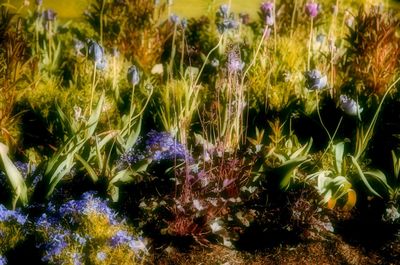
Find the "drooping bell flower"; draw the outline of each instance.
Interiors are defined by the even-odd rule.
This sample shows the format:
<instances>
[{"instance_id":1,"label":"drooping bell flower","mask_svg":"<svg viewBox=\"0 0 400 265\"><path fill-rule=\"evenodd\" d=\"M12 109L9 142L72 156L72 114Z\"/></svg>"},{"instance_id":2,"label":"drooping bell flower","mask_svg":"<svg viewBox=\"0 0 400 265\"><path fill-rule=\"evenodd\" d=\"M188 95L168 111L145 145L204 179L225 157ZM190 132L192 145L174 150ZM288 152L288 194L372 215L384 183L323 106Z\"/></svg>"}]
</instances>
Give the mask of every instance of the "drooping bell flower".
<instances>
[{"instance_id":1,"label":"drooping bell flower","mask_svg":"<svg viewBox=\"0 0 400 265\"><path fill-rule=\"evenodd\" d=\"M305 5L305 8L307 15L311 17L312 18L316 17L318 15L319 9L319 5L316 3L310 2Z\"/></svg>"},{"instance_id":2,"label":"drooping bell flower","mask_svg":"<svg viewBox=\"0 0 400 265\"><path fill-rule=\"evenodd\" d=\"M345 95L341 95L339 101L339 106L347 115L354 116L359 116L363 109L361 108L360 107L358 103L349 97Z\"/></svg>"},{"instance_id":3,"label":"drooping bell flower","mask_svg":"<svg viewBox=\"0 0 400 265\"><path fill-rule=\"evenodd\" d=\"M176 25L177 24L178 24L180 20L179 18L180 17L175 14L172 14L169 18L172 23Z\"/></svg>"},{"instance_id":4,"label":"drooping bell flower","mask_svg":"<svg viewBox=\"0 0 400 265\"><path fill-rule=\"evenodd\" d=\"M326 75L322 76L321 72L318 70L314 70L316 69L309 71L308 70L305 74L306 80L306 87L310 90L318 90L322 89L327 86L327 77Z\"/></svg>"},{"instance_id":5,"label":"drooping bell flower","mask_svg":"<svg viewBox=\"0 0 400 265\"><path fill-rule=\"evenodd\" d=\"M90 59L97 63L100 63L104 56L104 50L97 42L93 40L89 40L88 43L88 55Z\"/></svg>"},{"instance_id":6,"label":"drooping bell flower","mask_svg":"<svg viewBox=\"0 0 400 265\"><path fill-rule=\"evenodd\" d=\"M228 13L229 7L227 4L224 4L220 6L219 9L219 15L224 18L227 18L228 17Z\"/></svg>"},{"instance_id":7,"label":"drooping bell flower","mask_svg":"<svg viewBox=\"0 0 400 265\"><path fill-rule=\"evenodd\" d=\"M140 75L138 70L136 66L134 65L133 65L128 69L127 73L127 77L128 83L134 86L138 84L140 80Z\"/></svg>"}]
</instances>

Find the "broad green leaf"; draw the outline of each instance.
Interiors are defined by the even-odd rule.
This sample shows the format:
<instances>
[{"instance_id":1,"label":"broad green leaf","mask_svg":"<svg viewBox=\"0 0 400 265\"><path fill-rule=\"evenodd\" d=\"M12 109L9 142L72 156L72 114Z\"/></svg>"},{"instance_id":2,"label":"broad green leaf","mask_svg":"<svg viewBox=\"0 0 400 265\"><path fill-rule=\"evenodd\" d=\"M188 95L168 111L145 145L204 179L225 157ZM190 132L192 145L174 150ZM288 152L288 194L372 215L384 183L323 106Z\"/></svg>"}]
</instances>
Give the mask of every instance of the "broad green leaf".
<instances>
[{"instance_id":1,"label":"broad green leaf","mask_svg":"<svg viewBox=\"0 0 400 265\"><path fill-rule=\"evenodd\" d=\"M363 182L370 192L378 197L382 198L381 195L376 192L372 187L368 181L365 175L357 161L353 156L350 156L350 157L352 161L354 166L356 167L358 174Z\"/></svg>"},{"instance_id":2,"label":"broad green leaf","mask_svg":"<svg viewBox=\"0 0 400 265\"><path fill-rule=\"evenodd\" d=\"M75 158L79 161L86 170L94 183L98 181L98 177L96 173L92 167L78 154L75 154Z\"/></svg>"}]
</instances>

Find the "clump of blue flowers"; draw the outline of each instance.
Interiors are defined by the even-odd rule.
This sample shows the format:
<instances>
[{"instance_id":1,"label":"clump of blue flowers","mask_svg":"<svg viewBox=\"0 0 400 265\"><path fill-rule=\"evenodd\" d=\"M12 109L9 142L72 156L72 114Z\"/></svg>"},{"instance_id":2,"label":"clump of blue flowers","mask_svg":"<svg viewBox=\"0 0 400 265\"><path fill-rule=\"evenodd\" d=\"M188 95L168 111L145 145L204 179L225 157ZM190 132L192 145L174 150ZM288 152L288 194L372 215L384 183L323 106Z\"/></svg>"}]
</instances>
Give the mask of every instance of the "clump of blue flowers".
<instances>
[{"instance_id":1,"label":"clump of blue flowers","mask_svg":"<svg viewBox=\"0 0 400 265\"><path fill-rule=\"evenodd\" d=\"M142 138L139 138L134 146L129 150L121 156L118 162L120 168L128 167L146 159L154 162L159 163L163 161L168 161L183 160L189 157L189 153L187 149L173 137L170 133L166 132L159 132L152 130L147 134L145 142Z\"/></svg>"},{"instance_id":2,"label":"clump of blue flowers","mask_svg":"<svg viewBox=\"0 0 400 265\"><path fill-rule=\"evenodd\" d=\"M17 210L8 210L4 205L0 204L0 264L7 264L7 260L2 255L6 252L14 248L17 244L25 239L26 234L25 225L27 222L27 216Z\"/></svg>"},{"instance_id":3,"label":"clump of blue flowers","mask_svg":"<svg viewBox=\"0 0 400 265\"><path fill-rule=\"evenodd\" d=\"M42 262L57 264L96 264L135 264L143 261L143 257L148 252L142 239L135 237L131 228L127 226L124 220L117 217L116 212L109 207L107 201L100 198L93 192L85 192L79 200L71 200L57 207L51 204L47 207L47 211L36 220L35 224L42 240L37 245L43 252Z\"/></svg>"}]
</instances>

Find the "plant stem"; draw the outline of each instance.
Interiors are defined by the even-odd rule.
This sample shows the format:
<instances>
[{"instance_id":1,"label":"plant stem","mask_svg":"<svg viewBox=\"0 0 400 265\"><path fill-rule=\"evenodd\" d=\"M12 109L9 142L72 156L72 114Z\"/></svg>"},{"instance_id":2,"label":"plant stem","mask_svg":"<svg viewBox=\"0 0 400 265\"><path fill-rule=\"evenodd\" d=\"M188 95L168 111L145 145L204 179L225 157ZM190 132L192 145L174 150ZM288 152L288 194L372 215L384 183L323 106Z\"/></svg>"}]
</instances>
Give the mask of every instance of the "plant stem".
<instances>
[{"instance_id":1,"label":"plant stem","mask_svg":"<svg viewBox=\"0 0 400 265\"><path fill-rule=\"evenodd\" d=\"M97 64L95 61L94 66L93 75L92 84L91 95L89 109L89 115L93 114L92 113L92 107L94 95L96 84L96 64Z\"/></svg>"},{"instance_id":2,"label":"plant stem","mask_svg":"<svg viewBox=\"0 0 400 265\"><path fill-rule=\"evenodd\" d=\"M333 140L333 139L330 134L323 121L319 110L319 99L318 95L319 91L317 89L316 92L316 101L317 113L322 126L327 134L330 140L331 143Z\"/></svg>"},{"instance_id":3,"label":"plant stem","mask_svg":"<svg viewBox=\"0 0 400 265\"><path fill-rule=\"evenodd\" d=\"M103 0L102 3L100 14L100 45L103 46L103 19L105 4L105 0Z\"/></svg>"},{"instance_id":4,"label":"plant stem","mask_svg":"<svg viewBox=\"0 0 400 265\"><path fill-rule=\"evenodd\" d=\"M307 71L311 70L310 69L311 54L312 50L311 52L313 37L313 17L311 17L310 30L310 35L308 47L308 51L307 66Z\"/></svg>"}]
</instances>

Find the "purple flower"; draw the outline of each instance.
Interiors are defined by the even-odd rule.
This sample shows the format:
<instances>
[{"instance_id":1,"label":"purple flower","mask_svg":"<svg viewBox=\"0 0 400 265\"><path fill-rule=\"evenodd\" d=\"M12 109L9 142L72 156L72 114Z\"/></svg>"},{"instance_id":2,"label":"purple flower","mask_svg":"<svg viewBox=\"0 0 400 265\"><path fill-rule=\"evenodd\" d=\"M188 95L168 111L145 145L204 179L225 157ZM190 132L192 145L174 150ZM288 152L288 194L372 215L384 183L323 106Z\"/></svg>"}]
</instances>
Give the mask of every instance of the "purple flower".
<instances>
[{"instance_id":1,"label":"purple flower","mask_svg":"<svg viewBox=\"0 0 400 265\"><path fill-rule=\"evenodd\" d=\"M96 256L96 258L100 261L104 261L105 260L107 256L106 253L102 252L98 252Z\"/></svg>"},{"instance_id":2,"label":"purple flower","mask_svg":"<svg viewBox=\"0 0 400 265\"><path fill-rule=\"evenodd\" d=\"M140 75L138 70L136 66L134 65L133 65L128 69L127 73L127 77L128 83L134 86L138 84L140 80Z\"/></svg>"},{"instance_id":3,"label":"purple flower","mask_svg":"<svg viewBox=\"0 0 400 265\"><path fill-rule=\"evenodd\" d=\"M245 64L241 60L239 55L235 52L230 52L228 55L227 67L229 73L235 73L243 70Z\"/></svg>"},{"instance_id":4,"label":"purple flower","mask_svg":"<svg viewBox=\"0 0 400 265\"><path fill-rule=\"evenodd\" d=\"M111 238L110 245L113 247L117 247L123 245L128 245L132 250L137 251L145 251L146 249L145 245L140 239L136 240L125 231L121 230L120 230Z\"/></svg>"},{"instance_id":5,"label":"purple flower","mask_svg":"<svg viewBox=\"0 0 400 265\"><path fill-rule=\"evenodd\" d=\"M312 18L316 17L318 14L319 9L319 5L316 3L311 2L306 4L305 8L307 15L311 17Z\"/></svg>"},{"instance_id":6,"label":"purple flower","mask_svg":"<svg viewBox=\"0 0 400 265\"><path fill-rule=\"evenodd\" d=\"M229 7L227 4L224 4L220 6L219 9L219 15L224 18L227 18L228 17L228 13Z\"/></svg>"},{"instance_id":7,"label":"purple flower","mask_svg":"<svg viewBox=\"0 0 400 265\"><path fill-rule=\"evenodd\" d=\"M96 41L92 40L88 40L88 55L90 59L96 62L100 62L102 59L104 55L104 50Z\"/></svg>"},{"instance_id":8,"label":"purple flower","mask_svg":"<svg viewBox=\"0 0 400 265\"><path fill-rule=\"evenodd\" d=\"M1 255L0 256L0 265L7 265L7 261L6 257L5 257Z\"/></svg>"},{"instance_id":9,"label":"purple flower","mask_svg":"<svg viewBox=\"0 0 400 265\"><path fill-rule=\"evenodd\" d=\"M349 97L345 95L341 95L339 101L339 105L342 110L348 115L353 116L359 116L363 109L361 108L360 107L358 103Z\"/></svg>"},{"instance_id":10,"label":"purple flower","mask_svg":"<svg viewBox=\"0 0 400 265\"><path fill-rule=\"evenodd\" d=\"M180 19L178 18L180 17L175 14L172 14L169 18L172 23L176 25L177 24L178 24Z\"/></svg>"},{"instance_id":11,"label":"purple flower","mask_svg":"<svg viewBox=\"0 0 400 265\"><path fill-rule=\"evenodd\" d=\"M3 206L5 205L0 204L0 222L9 222L16 221L18 224L23 225L25 224L27 220L27 216L23 215L23 214L16 210L15 211L11 210L8 210L8 209Z\"/></svg>"},{"instance_id":12,"label":"purple flower","mask_svg":"<svg viewBox=\"0 0 400 265\"><path fill-rule=\"evenodd\" d=\"M318 90L322 89L327 86L327 77L325 74L323 77L319 70L314 70L316 69L309 71L308 70L305 74L306 80L306 85L309 90Z\"/></svg>"},{"instance_id":13,"label":"purple flower","mask_svg":"<svg viewBox=\"0 0 400 265\"><path fill-rule=\"evenodd\" d=\"M57 13L53 10L52 9L48 9L44 11L43 12L42 14L44 19L46 22L54 21L56 18Z\"/></svg>"},{"instance_id":14,"label":"purple flower","mask_svg":"<svg viewBox=\"0 0 400 265\"><path fill-rule=\"evenodd\" d=\"M274 4L270 2L265 2L263 3L262 3L260 8L265 20L265 24L271 26L273 25L275 21L274 14Z\"/></svg>"},{"instance_id":15,"label":"purple flower","mask_svg":"<svg viewBox=\"0 0 400 265\"><path fill-rule=\"evenodd\" d=\"M147 134L146 149L147 152L152 159L156 161L166 160L183 159L187 156L187 151L181 144L177 142L177 140L172 137L172 135L166 132L157 132L153 130Z\"/></svg>"},{"instance_id":16,"label":"purple flower","mask_svg":"<svg viewBox=\"0 0 400 265\"><path fill-rule=\"evenodd\" d=\"M67 243L65 239L65 238L68 234L68 232L66 231L57 231L61 233L56 233L52 235L52 240L49 242L45 244L45 256L42 257L42 261L46 262L50 262L56 256L60 255L63 250L67 247Z\"/></svg>"}]
</instances>

